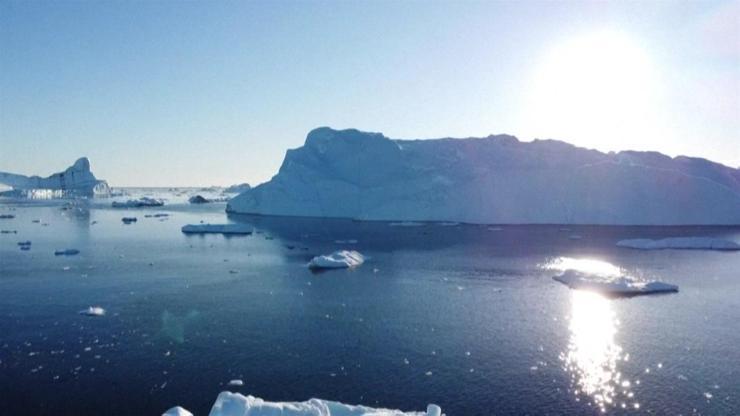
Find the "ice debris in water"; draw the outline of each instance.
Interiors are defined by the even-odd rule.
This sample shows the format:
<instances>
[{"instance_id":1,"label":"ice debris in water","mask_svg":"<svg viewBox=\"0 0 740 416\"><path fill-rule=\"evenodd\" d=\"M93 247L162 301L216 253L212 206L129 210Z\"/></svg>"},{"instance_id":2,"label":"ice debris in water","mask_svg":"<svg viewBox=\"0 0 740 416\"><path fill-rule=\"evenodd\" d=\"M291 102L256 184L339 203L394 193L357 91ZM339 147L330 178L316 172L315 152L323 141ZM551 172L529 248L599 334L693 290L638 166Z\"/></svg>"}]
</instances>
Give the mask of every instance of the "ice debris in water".
<instances>
[{"instance_id":1,"label":"ice debris in water","mask_svg":"<svg viewBox=\"0 0 740 416\"><path fill-rule=\"evenodd\" d=\"M102 307L98 306L91 306L86 309L79 311L79 314L87 316L96 316L94 317L104 316L106 312Z\"/></svg>"},{"instance_id":2,"label":"ice debris in water","mask_svg":"<svg viewBox=\"0 0 740 416\"><path fill-rule=\"evenodd\" d=\"M648 250L671 249L692 249L715 250L740 250L740 244L734 242L729 240L709 237L674 237L657 240L647 239L628 239L619 241L616 245L620 247Z\"/></svg>"},{"instance_id":3,"label":"ice debris in water","mask_svg":"<svg viewBox=\"0 0 740 416\"><path fill-rule=\"evenodd\" d=\"M234 380L230 380L228 384L230 386L243 386L244 384L244 382L240 379L232 379Z\"/></svg>"},{"instance_id":4,"label":"ice debris in water","mask_svg":"<svg viewBox=\"0 0 740 416\"><path fill-rule=\"evenodd\" d=\"M363 255L356 251L340 250L328 255L315 256L308 264L308 267L312 269L323 269L348 268L358 266L364 263L365 259Z\"/></svg>"},{"instance_id":5,"label":"ice debris in water","mask_svg":"<svg viewBox=\"0 0 740 416\"><path fill-rule=\"evenodd\" d=\"M119 202L115 201L112 203L112 207L117 208L128 208L147 207L162 206L164 205L164 201L160 199L151 198L147 197L143 197L133 200L128 200L124 202Z\"/></svg>"},{"instance_id":6,"label":"ice debris in water","mask_svg":"<svg viewBox=\"0 0 740 416\"><path fill-rule=\"evenodd\" d=\"M9 214L0 214L0 219L11 219L15 218L15 215Z\"/></svg>"},{"instance_id":7,"label":"ice debris in water","mask_svg":"<svg viewBox=\"0 0 740 416\"><path fill-rule=\"evenodd\" d=\"M53 253L57 256L64 255L68 256L72 255L76 255L80 253L80 251L76 249L65 249L63 250L57 250Z\"/></svg>"},{"instance_id":8,"label":"ice debris in water","mask_svg":"<svg viewBox=\"0 0 740 416\"><path fill-rule=\"evenodd\" d=\"M211 416L270 416L274 415L307 416L442 416L441 409L438 405L429 404L425 412L404 412L400 410L367 407L359 405L349 405L338 402L314 398L303 402L269 402L257 397L224 391L217 398L209 414ZM163 416L177 416L190 415L190 413L178 406L167 411ZM173 413L174 410L186 413Z\"/></svg>"},{"instance_id":9,"label":"ice debris in water","mask_svg":"<svg viewBox=\"0 0 740 416\"><path fill-rule=\"evenodd\" d=\"M130 224L134 222L137 222L137 218L135 217L123 217L122 220L123 223L126 224Z\"/></svg>"},{"instance_id":10,"label":"ice debris in water","mask_svg":"<svg viewBox=\"0 0 740 416\"><path fill-rule=\"evenodd\" d=\"M253 227L246 224L190 224L182 227L181 232L188 234L207 234L211 233L220 234L232 234L249 235L253 233Z\"/></svg>"},{"instance_id":11,"label":"ice debris in water","mask_svg":"<svg viewBox=\"0 0 740 416\"><path fill-rule=\"evenodd\" d=\"M678 292L678 286L658 281L641 281L634 277L626 275L612 276L595 274L577 270L570 269L565 271L561 274L553 277L553 279L567 285L570 289L588 290L614 296L631 296L643 294L670 292Z\"/></svg>"}]
</instances>

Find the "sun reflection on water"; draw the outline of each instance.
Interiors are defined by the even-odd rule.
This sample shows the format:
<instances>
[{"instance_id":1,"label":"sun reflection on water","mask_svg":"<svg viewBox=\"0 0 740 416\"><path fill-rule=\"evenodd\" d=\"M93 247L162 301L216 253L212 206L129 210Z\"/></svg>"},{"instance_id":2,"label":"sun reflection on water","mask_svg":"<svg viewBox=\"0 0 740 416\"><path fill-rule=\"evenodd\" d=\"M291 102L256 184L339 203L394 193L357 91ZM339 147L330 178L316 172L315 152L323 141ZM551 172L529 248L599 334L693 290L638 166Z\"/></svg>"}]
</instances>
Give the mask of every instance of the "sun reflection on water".
<instances>
[{"instance_id":1,"label":"sun reflection on water","mask_svg":"<svg viewBox=\"0 0 740 416\"><path fill-rule=\"evenodd\" d=\"M629 357L616 342L619 322L612 307L612 301L594 292L571 290L570 338L567 350L560 357L564 365L564 369L570 374L573 391L580 401L583 397L603 412L612 407L631 408L635 409L640 408L631 389L631 382L623 377L619 368L620 361L628 361ZM551 268L585 269L598 274L608 275L618 272L619 268L609 263L594 260L572 259L562 258Z\"/></svg>"}]
</instances>

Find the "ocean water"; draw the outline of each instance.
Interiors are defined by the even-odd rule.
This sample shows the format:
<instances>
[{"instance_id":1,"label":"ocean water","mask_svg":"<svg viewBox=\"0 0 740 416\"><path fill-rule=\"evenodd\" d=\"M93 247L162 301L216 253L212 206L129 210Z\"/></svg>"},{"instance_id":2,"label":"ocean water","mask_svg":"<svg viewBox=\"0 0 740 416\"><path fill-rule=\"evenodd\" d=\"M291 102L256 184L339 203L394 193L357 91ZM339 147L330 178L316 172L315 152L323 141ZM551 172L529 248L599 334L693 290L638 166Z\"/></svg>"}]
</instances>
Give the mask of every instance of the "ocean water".
<instances>
[{"instance_id":1,"label":"ocean water","mask_svg":"<svg viewBox=\"0 0 740 416\"><path fill-rule=\"evenodd\" d=\"M423 410L429 402L439 404L447 415L740 414L740 253L703 251L640 251L614 247L621 238L703 235L740 240L740 227L600 227L437 225L398 228L387 223L225 215L223 203L194 206L185 202L186 195L160 190L171 197L167 207L143 209L111 209L109 200L82 202L0 200L0 214L12 214L16 218L0 220L0 229L18 233L0 234L0 415L157 415L177 404L203 416L221 391L227 389L278 401L318 398L406 410ZM572 290L552 280L555 265L581 260L605 262L639 276L680 285L678 294L617 299ZM309 258L342 248L356 249L370 258L357 269L314 273L305 268ZM202 222L246 222L257 231L251 236L188 236L179 232L182 225ZM91 306L101 306L107 310L104 317L86 317L77 312ZM80 249L77 256L54 256L55 249ZM137 216L137 223L123 225L123 216ZM17 242L31 240L29 251L21 251ZM232 379L243 379L242 387L225 386ZM160 211L171 215L165 218L145 218Z\"/></svg>"}]
</instances>

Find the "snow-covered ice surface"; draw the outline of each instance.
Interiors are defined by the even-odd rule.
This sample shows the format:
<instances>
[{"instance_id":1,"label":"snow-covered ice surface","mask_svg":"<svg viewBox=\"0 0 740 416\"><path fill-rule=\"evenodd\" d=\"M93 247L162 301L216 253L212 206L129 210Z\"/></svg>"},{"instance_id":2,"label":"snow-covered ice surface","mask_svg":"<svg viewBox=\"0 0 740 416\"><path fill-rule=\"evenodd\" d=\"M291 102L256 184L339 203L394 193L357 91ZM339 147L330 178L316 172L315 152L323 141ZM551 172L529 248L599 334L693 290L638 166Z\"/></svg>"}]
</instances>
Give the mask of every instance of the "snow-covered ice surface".
<instances>
[{"instance_id":1,"label":"snow-covered ice surface","mask_svg":"<svg viewBox=\"0 0 740 416\"><path fill-rule=\"evenodd\" d=\"M612 296L630 296L659 293L678 292L678 286L658 281L643 281L627 275L609 277L581 271L569 269L560 274L552 277L553 279L566 285L571 289L592 291Z\"/></svg>"},{"instance_id":2,"label":"snow-covered ice surface","mask_svg":"<svg viewBox=\"0 0 740 416\"><path fill-rule=\"evenodd\" d=\"M731 251L740 250L740 244L730 240L708 237L673 237L658 240L646 239L627 239L618 241L616 245L620 247L647 250L676 249L718 250L723 251Z\"/></svg>"},{"instance_id":3,"label":"snow-covered ice surface","mask_svg":"<svg viewBox=\"0 0 740 416\"><path fill-rule=\"evenodd\" d=\"M250 395L246 396L236 393L226 391L220 393L209 414L211 416L275 416L279 415L286 416L440 416L441 412L439 407L435 405L429 405L426 412L405 412L398 410L349 405L338 402L316 399L312 399L302 402L270 402Z\"/></svg>"},{"instance_id":4,"label":"snow-covered ice surface","mask_svg":"<svg viewBox=\"0 0 740 416\"><path fill-rule=\"evenodd\" d=\"M245 224L233 223L235 224L191 224L183 226L181 230L183 233L190 234L231 234L248 235L253 233L253 227Z\"/></svg>"},{"instance_id":5,"label":"snow-covered ice surface","mask_svg":"<svg viewBox=\"0 0 740 416\"><path fill-rule=\"evenodd\" d=\"M553 140L521 142L512 136L504 135L465 139L413 140L392 140L378 133L318 128L308 134L304 146L288 151L278 173L270 181L240 194L227 203L227 212L235 213L396 221L446 221L494 224L590 224L661 225L740 224L740 170L702 159L686 157L671 158L660 153L627 151L606 154Z\"/></svg>"},{"instance_id":6,"label":"snow-covered ice surface","mask_svg":"<svg viewBox=\"0 0 740 416\"><path fill-rule=\"evenodd\" d=\"M364 263L365 257L359 252L352 250L339 250L327 255L323 255L317 256L311 259L308 264L308 267L312 269L330 269L355 267Z\"/></svg>"},{"instance_id":7,"label":"snow-covered ice surface","mask_svg":"<svg viewBox=\"0 0 740 416\"><path fill-rule=\"evenodd\" d=\"M0 183L12 187L14 191L19 191L23 196L44 198L45 197L92 196L96 194L107 194L109 190L107 183L102 180L98 180L90 170L90 164L88 158L82 157L76 161L73 165L62 172L56 173L44 178L37 176L28 176L0 171Z\"/></svg>"}]
</instances>

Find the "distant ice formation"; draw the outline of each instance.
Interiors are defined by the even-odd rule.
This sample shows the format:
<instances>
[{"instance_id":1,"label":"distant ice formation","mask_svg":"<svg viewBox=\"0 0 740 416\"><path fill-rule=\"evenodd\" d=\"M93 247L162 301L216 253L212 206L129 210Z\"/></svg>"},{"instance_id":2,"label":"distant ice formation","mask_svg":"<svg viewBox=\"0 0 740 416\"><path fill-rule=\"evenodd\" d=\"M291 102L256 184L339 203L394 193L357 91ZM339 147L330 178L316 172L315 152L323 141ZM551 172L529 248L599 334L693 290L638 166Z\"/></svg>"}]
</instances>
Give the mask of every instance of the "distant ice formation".
<instances>
[{"instance_id":1,"label":"distant ice formation","mask_svg":"<svg viewBox=\"0 0 740 416\"><path fill-rule=\"evenodd\" d=\"M201 204L210 202L209 200L204 197L200 195L194 195L188 199L188 202L192 204Z\"/></svg>"},{"instance_id":2,"label":"distant ice formation","mask_svg":"<svg viewBox=\"0 0 740 416\"><path fill-rule=\"evenodd\" d=\"M428 404L426 412L405 412L398 410L349 405L338 402L316 399L312 399L302 402L270 402L250 395L246 396L241 394L225 391L220 393L209 414L211 416L275 416L279 415L290 416L442 416L441 408L433 404ZM161 416L183 416L191 414L181 407L174 407ZM175 409L179 412L185 413L174 413Z\"/></svg>"},{"instance_id":3,"label":"distant ice formation","mask_svg":"<svg viewBox=\"0 0 740 416\"><path fill-rule=\"evenodd\" d=\"M408 221L440 221L493 224L720 225L740 225L740 170L702 159L681 156L672 158L656 152L627 151L606 153L577 147L564 142L552 140L519 141L514 136L500 135L483 138L420 140L392 140L378 133L318 128L309 133L302 148L288 150L278 173L270 181L242 193L228 202L227 213L348 218L361 220Z\"/></svg>"},{"instance_id":4,"label":"distant ice formation","mask_svg":"<svg viewBox=\"0 0 740 416\"><path fill-rule=\"evenodd\" d=\"M241 193L251 189L251 186L247 183L243 183L239 184L231 185L223 190L224 193Z\"/></svg>"},{"instance_id":5,"label":"distant ice formation","mask_svg":"<svg viewBox=\"0 0 740 416\"><path fill-rule=\"evenodd\" d=\"M116 201L112 202L112 207L117 208L128 208L151 207L158 207L164 205L164 200L160 199L153 198L147 197L142 197L138 199L128 200L124 202L120 202Z\"/></svg>"},{"instance_id":6,"label":"distant ice formation","mask_svg":"<svg viewBox=\"0 0 740 416\"><path fill-rule=\"evenodd\" d=\"M238 223L234 224L192 224L186 225L181 228L181 232L188 234L233 234L248 235L253 233L253 227L246 224L241 224Z\"/></svg>"},{"instance_id":7,"label":"distant ice formation","mask_svg":"<svg viewBox=\"0 0 740 416\"><path fill-rule=\"evenodd\" d=\"M363 255L356 251L340 250L328 255L317 256L310 260L308 267L312 269L324 269L347 268L358 266L364 263L365 259Z\"/></svg>"},{"instance_id":8,"label":"distant ice formation","mask_svg":"<svg viewBox=\"0 0 740 416\"><path fill-rule=\"evenodd\" d=\"M643 281L627 275L610 277L576 270L570 269L564 271L562 274L554 276L553 279L566 285L572 289L592 291L612 296L631 296L645 294L672 292L678 292L678 286L658 281Z\"/></svg>"},{"instance_id":9,"label":"distant ice formation","mask_svg":"<svg viewBox=\"0 0 740 416\"><path fill-rule=\"evenodd\" d=\"M109 195L110 189L105 181L97 179L90 170L90 164L88 158L82 157L63 172L55 173L45 178L37 176L28 176L6 172L0 172L0 184L10 186L13 190L2 193L6 195L45 199L46 198L77 197L91 197L95 195Z\"/></svg>"},{"instance_id":10,"label":"distant ice formation","mask_svg":"<svg viewBox=\"0 0 740 416\"><path fill-rule=\"evenodd\" d=\"M80 311L79 314L89 316L96 316L94 317L104 316L106 312L105 309L99 306L91 306L86 309Z\"/></svg>"},{"instance_id":11,"label":"distant ice formation","mask_svg":"<svg viewBox=\"0 0 740 416\"><path fill-rule=\"evenodd\" d=\"M721 250L729 251L740 250L740 244L727 240L717 238L705 237L675 237L657 240L647 239L628 239L617 242L617 246L628 248L648 250L675 249Z\"/></svg>"},{"instance_id":12,"label":"distant ice formation","mask_svg":"<svg viewBox=\"0 0 740 416\"><path fill-rule=\"evenodd\" d=\"M66 249L62 250L57 250L53 253L57 256L65 255L66 256L76 255L80 253L80 251L76 249Z\"/></svg>"}]
</instances>

